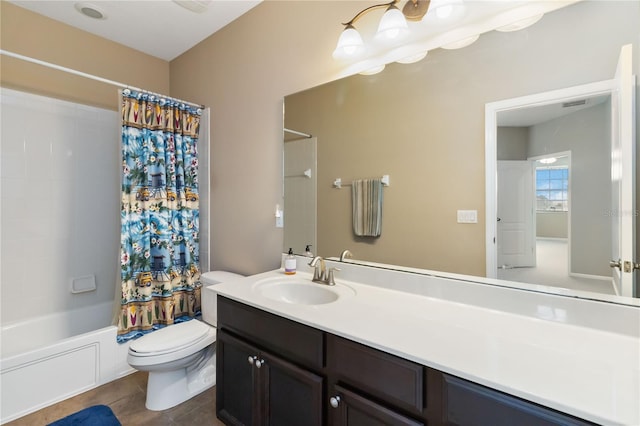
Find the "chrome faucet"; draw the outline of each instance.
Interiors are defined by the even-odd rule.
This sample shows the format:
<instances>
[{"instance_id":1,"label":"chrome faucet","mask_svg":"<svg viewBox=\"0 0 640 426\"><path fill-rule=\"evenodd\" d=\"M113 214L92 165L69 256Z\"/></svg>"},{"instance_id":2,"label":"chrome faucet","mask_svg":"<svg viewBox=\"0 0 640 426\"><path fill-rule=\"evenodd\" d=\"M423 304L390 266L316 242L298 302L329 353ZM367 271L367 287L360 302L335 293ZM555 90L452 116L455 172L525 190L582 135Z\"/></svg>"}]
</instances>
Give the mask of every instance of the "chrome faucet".
<instances>
[{"instance_id":1,"label":"chrome faucet","mask_svg":"<svg viewBox=\"0 0 640 426\"><path fill-rule=\"evenodd\" d=\"M312 281L318 283L329 285L335 285L335 279L334 272L340 269L333 267L327 271L325 261L321 256L316 256L309 262L309 266L314 267L314 273Z\"/></svg>"},{"instance_id":2,"label":"chrome faucet","mask_svg":"<svg viewBox=\"0 0 640 426\"><path fill-rule=\"evenodd\" d=\"M345 249L341 254L340 257L340 261L343 262L348 258L352 258L352 254L349 249Z\"/></svg>"}]
</instances>

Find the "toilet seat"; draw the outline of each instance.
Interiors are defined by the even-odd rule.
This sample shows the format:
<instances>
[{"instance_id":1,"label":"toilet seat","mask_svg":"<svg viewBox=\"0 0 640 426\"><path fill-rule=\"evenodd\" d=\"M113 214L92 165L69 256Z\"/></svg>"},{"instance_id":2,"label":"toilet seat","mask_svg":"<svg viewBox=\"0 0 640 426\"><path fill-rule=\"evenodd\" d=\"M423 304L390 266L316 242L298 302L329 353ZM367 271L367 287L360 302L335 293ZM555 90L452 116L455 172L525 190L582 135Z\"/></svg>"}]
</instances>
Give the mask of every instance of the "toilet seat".
<instances>
[{"instance_id":1,"label":"toilet seat","mask_svg":"<svg viewBox=\"0 0 640 426\"><path fill-rule=\"evenodd\" d=\"M169 354L181 351L191 346L196 345L203 340L210 340L211 336L212 327L209 326L197 320L190 320L188 321L176 324L157 330L138 339L132 342L129 348L129 354L136 357L149 357ZM214 334L215 340L215 329Z\"/></svg>"}]
</instances>

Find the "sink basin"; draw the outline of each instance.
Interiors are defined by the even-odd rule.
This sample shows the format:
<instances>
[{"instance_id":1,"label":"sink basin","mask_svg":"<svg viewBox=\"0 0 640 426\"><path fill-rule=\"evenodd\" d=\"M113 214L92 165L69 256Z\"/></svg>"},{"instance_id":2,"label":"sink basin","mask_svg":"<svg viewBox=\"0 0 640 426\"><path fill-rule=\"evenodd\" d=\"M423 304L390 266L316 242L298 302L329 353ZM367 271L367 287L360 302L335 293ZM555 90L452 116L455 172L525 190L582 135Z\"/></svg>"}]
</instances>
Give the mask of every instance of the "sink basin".
<instances>
[{"instance_id":1,"label":"sink basin","mask_svg":"<svg viewBox=\"0 0 640 426\"><path fill-rule=\"evenodd\" d=\"M319 305L331 303L336 301L343 297L355 294L355 292L350 288L340 284L333 286L329 286L298 278L294 279L290 279L281 277L276 277L258 281L254 286L254 291L256 291L264 297L277 301L291 304L308 305Z\"/></svg>"}]
</instances>

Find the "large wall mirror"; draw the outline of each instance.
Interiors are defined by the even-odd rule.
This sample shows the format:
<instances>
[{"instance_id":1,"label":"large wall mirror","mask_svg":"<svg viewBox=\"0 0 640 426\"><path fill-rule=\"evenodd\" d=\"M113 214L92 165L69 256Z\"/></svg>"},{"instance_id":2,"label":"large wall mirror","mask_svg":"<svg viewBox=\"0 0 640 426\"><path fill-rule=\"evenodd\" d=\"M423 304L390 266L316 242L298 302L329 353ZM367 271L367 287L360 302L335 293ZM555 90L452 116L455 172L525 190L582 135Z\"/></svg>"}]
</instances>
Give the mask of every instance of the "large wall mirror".
<instances>
[{"instance_id":1,"label":"large wall mirror","mask_svg":"<svg viewBox=\"0 0 640 426\"><path fill-rule=\"evenodd\" d=\"M389 64L383 72L373 75L354 75L285 97L284 128L314 136L310 138L285 131L285 146L293 141L312 144L313 184L306 180L316 195L315 215L306 212L305 236L299 240L289 232L284 248L303 255L306 244L314 244L313 252L326 257L338 256L345 248L353 252L353 261L364 261L481 277L494 276L489 265L487 220L485 142L485 107L498 102L610 81L614 76L622 45L633 44L633 73L640 73L638 62L640 33L637 25L640 3L624 1L582 1L549 13L530 28L515 32L487 32L472 45L458 50L434 49L421 61L413 64ZM611 190L611 93L604 90L595 95L573 100L586 101L572 106L559 101L543 114L536 105L522 105L497 113L495 163L524 162L538 191L530 200L537 221L530 245L537 251L534 265L541 267L549 245L564 246L562 263L567 280L548 272L523 282L547 285L535 289L622 302L634 300L615 296L608 265L611 254ZM332 184L338 177L346 184L356 179L377 177L389 175L390 185L384 188L382 234L378 237L355 237L352 229L351 190L345 184L340 190ZM517 281L513 274L529 266L501 257L497 278ZM309 167L288 163L285 148L285 163L294 165L285 181L285 194L289 182L298 181ZM288 228L286 208L299 202L294 194L285 195L285 234ZM471 211L471 223L460 223L458 214ZM546 162L556 157L555 165ZM536 241L550 244L537 246Z\"/></svg>"}]
</instances>

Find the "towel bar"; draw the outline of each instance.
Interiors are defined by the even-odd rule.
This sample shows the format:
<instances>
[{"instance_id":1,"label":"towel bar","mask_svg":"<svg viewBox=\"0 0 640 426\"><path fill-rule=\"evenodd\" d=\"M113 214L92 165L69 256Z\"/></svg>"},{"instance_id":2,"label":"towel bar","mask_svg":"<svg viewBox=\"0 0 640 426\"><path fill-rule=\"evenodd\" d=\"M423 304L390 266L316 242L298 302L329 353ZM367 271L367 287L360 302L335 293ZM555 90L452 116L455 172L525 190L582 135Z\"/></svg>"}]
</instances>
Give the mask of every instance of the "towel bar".
<instances>
[{"instance_id":1,"label":"towel bar","mask_svg":"<svg viewBox=\"0 0 640 426\"><path fill-rule=\"evenodd\" d=\"M344 186L350 186L353 184L351 183L343 183L341 179L342 178L336 178L333 183L333 187L337 189L341 189L343 185ZM381 179L383 186L389 186L390 184L390 179L389 175L382 175Z\"/></svg>"}]
</instances>

